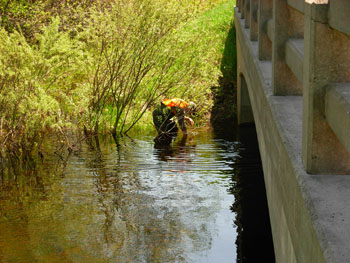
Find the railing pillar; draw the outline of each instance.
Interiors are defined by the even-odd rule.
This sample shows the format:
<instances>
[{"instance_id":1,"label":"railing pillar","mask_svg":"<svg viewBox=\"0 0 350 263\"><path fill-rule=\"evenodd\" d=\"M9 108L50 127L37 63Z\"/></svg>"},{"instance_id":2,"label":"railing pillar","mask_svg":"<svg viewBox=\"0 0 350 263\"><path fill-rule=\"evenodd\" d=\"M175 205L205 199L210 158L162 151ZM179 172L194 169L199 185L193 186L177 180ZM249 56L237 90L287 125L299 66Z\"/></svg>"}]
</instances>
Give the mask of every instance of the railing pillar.
<instances>
[{"instance_id":1,"label":"railing pillar","mask_svg":"<svg viewBox=\"0 0 350 263\"><path fill-rule=\"evenodd\" d=\"M267 32L268 30L268 21L272 18L273 0L261 0L259 1L258 12L258 55L260 60L271 60L272 58L272 43L268 36Z\"/></svg>"},{"instance_id":2,"label":"railing pillar","mask_svg":"<svg viewBox=\"0 0 350 263\"><path fill-rule=\"evenodd\" d=\"M245 1L249 1L247 0L240 0L240 5L241 19L244 19L245 17Z\"/></svg>"},{"instance_id":3,"label":"railing pillar","mask_svg":"<svg viewBox=\"0 0 350 263\"><path fill-rule=\"evenodd\" d=\"M253 41L257 41L258 39L258 0L250 0L250 40Z\"/></svg>"},{"instance_id":4,"label":"railing pillar","mask_svg":"<svg viewBox=\"0 0 350 263\"><path fill-rule=\"evenodd\" d=\"M272 83L274 95L302 95L302 83L296 78L287 65L285 59L285 44L289 38L303 38L304 26L302 15L295 10L288 6L287 0L274 0L273 5L273 20L274 28L272 46Z\"/></svg>"},{"instance_id":5,"label":"railing pillar","mask_svg":"<svg viewBox=\"0 0 350 263\"><path fill-rule=\"evenodd\" d=\"M326 121L325 114L325 96L327 87L335 82L350 82L350 37L338 31L331 28L328 24L328 4L314 4L305 3L304 11L305 15L304 58L304 65L303 84L304 88L303 97L303 161L306 171L313 174L318 173L336 173L341 174L350 172L350 154L345 149ZM346 1L342 2L347 5Z\"/></svg>"},{"instance_id":6,"label":"railing pillar","mask_svg":"<svg viewBox=\"0 0 350 263\"><path fill-rule=\"evenodd\" d=\"M244 12L245 24L245 28L249 28L250 26L250 0L245 0L244 3Z\"/></svg>"}]
</instances>

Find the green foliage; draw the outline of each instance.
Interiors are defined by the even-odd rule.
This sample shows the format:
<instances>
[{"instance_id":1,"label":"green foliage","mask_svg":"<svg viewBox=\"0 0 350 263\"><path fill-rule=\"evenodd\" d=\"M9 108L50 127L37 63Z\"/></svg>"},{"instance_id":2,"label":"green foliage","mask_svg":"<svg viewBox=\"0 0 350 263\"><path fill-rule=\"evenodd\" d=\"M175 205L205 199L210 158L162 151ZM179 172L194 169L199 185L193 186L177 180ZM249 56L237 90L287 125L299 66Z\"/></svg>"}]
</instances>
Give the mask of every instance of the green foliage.
<instances>
[{"instance_id":1,"label":"green foliage","mask_svg":"<svg viewBox=\"0 0 350 263\"><path fill-rule=\"evenodd\" d=\"M16 31L9 34L4 29L0 29L0 114L1 118L0 139L1 144L16 145L21 148L30 151L36 142L40 141L43 132L48 129L56 130L62 133L64 128L72 126L71 117L77 114L81 102L81 95L84 89L78 89L74 83L84 79L84 54L77 43L66 34L58 32L59 19L57 18L47 27L43 28L43 32L38 38L38 45L34 46L29 45L23 35Z\"/></svg>"},{"instance_id":2,"label":"green foliage","mask_svg":"<svg viewBox=\"0 0 350 263\"><path fill-rule=\"evenodd\" d=\"M192 47L188 53L183 53L182 56L193 56L196 67L196 76L191 78L186 85L174 91L171 95L183 94L184 98L196 102L197 106L197 123L207 122L213 106L212 87L219 86L219 79L224 76L232 75L234 80L235 69L234 66L230 67L230 72L223 70L223 64L227 68L229 61L225 62L228 57L222 53L227 52L227 46L234 45L235 41L231 39L227 41L228 32L232 29L233 9L235 1L224 1L213 8L205 12L185 25L180 32L183 41ZM235 53L235 48L230 50Z\"/></svg>"},{"instance_id":3,"label":"green foliage","mask_svg":"<svg viewBox=\"0 0 350 263\"><path fill-rule=\"evenodd\" d=\"M195 78L196 67L193 54L194 44L193 39L184 41L181 32L184 24L192 15L189 9L180 2L176 1L164 1L136 0L127 2L120 0L114 3L107 14L98 10L92 13L86 29L78 36L86 42L86 48L93 55L94 65L94 78L92 85L89 108L90 113L88 120L91 129L98 131L99 126L108 124L108 119L103 118L103 113L108 105L113 107L111 111L114 116L114 123L108 125L113 126L113 132L120 134L129 130L142 116L149 107L161 96L175 90L180 86L184 86Z\"/></svg>"},{"instance_id":4,"label":"green foliage","mask_svg":"<svg viewBox=\"0 0 350 263\"><path fill-rule=\"evenodd\" d=\"M161 99L165 97L176 96L195 101L199 105L198 118L202 118L208 114L213 103L210 88L217 83L218 77L222 74L219 66L223 50L225 36L229 30L233 8L231 0L218 5L219 0L196 1L160 0L143 0L89 1L83 2L70 0L52 1L8 1L0 0L3 26L0 30L0 139L1 151L8 151L18 156L31 151L35 146L40 149L43 138L48 131L63 136L65 142L70 145L69 132L77 128L98 132L113 130L115 134L125 132L132 128L144 116L143 122L150 123L150 108ZM201 13L215 5L213 10Z\"/></svg>"}]
</instances>

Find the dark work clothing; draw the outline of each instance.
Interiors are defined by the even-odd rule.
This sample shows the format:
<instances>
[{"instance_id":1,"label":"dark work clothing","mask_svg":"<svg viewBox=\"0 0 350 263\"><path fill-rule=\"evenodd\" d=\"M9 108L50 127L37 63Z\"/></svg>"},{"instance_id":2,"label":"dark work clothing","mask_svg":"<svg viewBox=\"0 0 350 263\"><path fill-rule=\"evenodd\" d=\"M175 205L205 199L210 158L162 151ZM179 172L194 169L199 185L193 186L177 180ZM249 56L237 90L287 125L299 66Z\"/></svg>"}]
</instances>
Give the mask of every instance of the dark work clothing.
<instances>
[{"instance_id":1,"label":"dark work clothing","mask_svg":"<svg viewBox=\"0 0 350 263\"><path fill-rule=\"evenodd\" d=\"M178 128L176 122L172 118L176 117L180 127L182 131L186 132L186 127L184 121L184 110L179 107L171 107L173 108L167 106L161 103L153 110L153 121L157 131L158 135L155 140L156 143L166 144L170 144L173 138L177 136Z\"/></svg>"}]
</instances>

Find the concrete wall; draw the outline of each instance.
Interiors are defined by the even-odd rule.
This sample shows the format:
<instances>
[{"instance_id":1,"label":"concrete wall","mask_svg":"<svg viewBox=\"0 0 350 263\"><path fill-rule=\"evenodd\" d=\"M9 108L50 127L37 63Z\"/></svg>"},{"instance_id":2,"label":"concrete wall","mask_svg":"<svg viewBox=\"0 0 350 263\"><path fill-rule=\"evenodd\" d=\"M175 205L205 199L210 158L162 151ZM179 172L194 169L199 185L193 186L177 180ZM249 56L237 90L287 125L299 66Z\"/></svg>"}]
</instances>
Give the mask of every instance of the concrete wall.
<instances>
[{"instance_id":1,"label":"concrete wall","mask_svg":"<svg viewBox=\"0 0 350 263\"><path fill-rule=\"evenodd\" d=\"M350 262L350 169L350 77L350 38L347 31L350 27L350 20L339 21L335 17L341 5L347 5L343 10L348 10L348 1L332 0L331 5L325 0L244 0L239 0L235 12L235 23L237 39L238 91L238 119L240 123L255 121L263 165L276 258L276 262L304 262L308 263L335 262Z\"/></svg>"}]
</instances>

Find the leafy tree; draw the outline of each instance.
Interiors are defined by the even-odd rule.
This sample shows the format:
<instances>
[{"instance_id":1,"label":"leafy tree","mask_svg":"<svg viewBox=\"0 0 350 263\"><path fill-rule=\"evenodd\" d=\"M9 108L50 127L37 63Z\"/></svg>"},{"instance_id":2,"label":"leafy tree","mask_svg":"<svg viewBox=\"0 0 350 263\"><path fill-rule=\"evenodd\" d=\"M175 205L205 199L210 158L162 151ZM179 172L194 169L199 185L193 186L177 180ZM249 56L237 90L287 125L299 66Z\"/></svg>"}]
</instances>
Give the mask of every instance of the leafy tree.
<instances>
[{"instance_id":1,"label":"leafy tree","mask_svg":"<svg viewBox=\"0 0 350 263\"><path fill-rule=\"evenodd\" d=\"M190 56L180 56L192 47L183 41L176 32L182 24L186 22L190 15L186 9L176 2L143 0L127 1L120 0L115 2L107 14L97 11L93 13L87 29L80 36L86 40L86 47L93 54L94 76L91 86L88 120L91 125L97 133L105 108L110 109L113 119L111 126L113 134L120 134L129 130L141 117L153 102L162 95L189 79L195 67Z\"/></svg>"}]
</instances>

